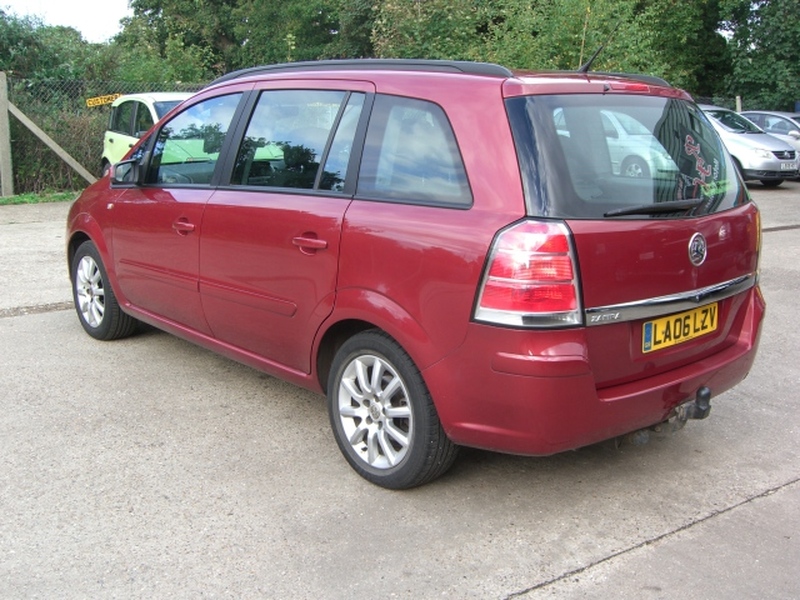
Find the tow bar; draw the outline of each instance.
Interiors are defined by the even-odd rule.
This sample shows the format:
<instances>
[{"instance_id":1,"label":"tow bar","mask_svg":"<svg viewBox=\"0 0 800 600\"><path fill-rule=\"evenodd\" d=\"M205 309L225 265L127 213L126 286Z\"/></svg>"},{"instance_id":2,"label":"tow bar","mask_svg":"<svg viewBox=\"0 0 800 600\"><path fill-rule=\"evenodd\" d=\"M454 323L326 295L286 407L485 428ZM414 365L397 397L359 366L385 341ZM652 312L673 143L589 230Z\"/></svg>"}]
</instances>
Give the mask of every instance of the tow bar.
<instances>
[{"instance_id":1,"label":"tow bar","mask_svg":"<svg viewBox=\"0 0 800 600\"><path fill-rule=\"evenodd\" d=\"M706 419L710 413L711 390L704 386L699 388L694 399L679 405L675 408L668 419L656 425L627 434L623 439L635 445L640 446L649 442L651 433L662 434L673 433L683 428L689 419Z\"/></svg>"}]
</instances>

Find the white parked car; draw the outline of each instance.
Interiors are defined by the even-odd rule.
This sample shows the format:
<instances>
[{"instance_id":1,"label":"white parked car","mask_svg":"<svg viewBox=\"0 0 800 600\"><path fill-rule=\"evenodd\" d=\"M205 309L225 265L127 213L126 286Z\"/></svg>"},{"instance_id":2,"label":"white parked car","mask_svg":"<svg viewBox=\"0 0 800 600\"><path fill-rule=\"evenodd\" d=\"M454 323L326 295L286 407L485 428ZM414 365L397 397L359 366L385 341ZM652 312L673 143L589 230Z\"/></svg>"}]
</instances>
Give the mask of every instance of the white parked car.
<instances>
[{"instance_id":1,"label":"white parked car","mask_svg":"<svg viewBox=\"0 0 800 600\"><path fill-rule=\"evenodd\" d=\"M110 166L120 161L142 136L147 131L173 108L192 95L188 93L172 92L156 92L152 93L132 94L120 96L112 102L108 128L104 135L103 153L101 163L101 173L105 175Z\"/></svg>"}]
</instances>

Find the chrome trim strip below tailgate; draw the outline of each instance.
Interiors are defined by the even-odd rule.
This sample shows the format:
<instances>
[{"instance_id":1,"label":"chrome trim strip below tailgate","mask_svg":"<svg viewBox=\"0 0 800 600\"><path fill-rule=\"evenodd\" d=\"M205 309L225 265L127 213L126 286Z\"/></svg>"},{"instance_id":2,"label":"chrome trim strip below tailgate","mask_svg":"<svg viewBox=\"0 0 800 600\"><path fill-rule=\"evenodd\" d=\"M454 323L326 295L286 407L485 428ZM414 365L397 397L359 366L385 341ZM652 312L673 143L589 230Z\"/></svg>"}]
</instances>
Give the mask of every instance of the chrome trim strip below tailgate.
<instances>
[{"instance_id":1,"label":"chrome trim strip below tailgate","mask_svg":"<svg viewBox=\"0 0 800 600\"><path fill-rule=\"evenodd\" d=\"M592 326L653 318L672 313L680 312L725 299L738 294L754 286L757 279L756 274L750 274L726 282L684 293L664 296L626 303L592 308L587 308L584 312L586 326Z\"/></svg>"}]
</instances>

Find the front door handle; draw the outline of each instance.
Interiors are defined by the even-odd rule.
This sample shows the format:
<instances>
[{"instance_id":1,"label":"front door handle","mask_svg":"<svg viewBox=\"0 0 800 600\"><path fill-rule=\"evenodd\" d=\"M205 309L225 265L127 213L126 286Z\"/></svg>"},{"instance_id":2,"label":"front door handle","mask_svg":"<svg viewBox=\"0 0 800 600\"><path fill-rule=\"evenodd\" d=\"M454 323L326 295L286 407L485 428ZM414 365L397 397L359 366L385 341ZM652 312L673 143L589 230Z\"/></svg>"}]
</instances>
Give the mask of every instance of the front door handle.
<instances>
[{"instance_id":1,"label":"front door handle","mask_svg":"<svg viewBox=\"0 0 800 600\"><path fill-rule=\"evenodd\" d=\"M319 250L326 249L328 245L327 241L318 238L313 234L302 234L304 235L294 237L291 242L300 249L304 254L313 254Z\"/></svg>"},{"instance_id":2,"label":"front door handle","mask_svg":"<svg viewBox=\"0 0 800 600\"><path fill-rule=\"evenodd\" d=\"M172 223L172 228L180 235L187 235L195 230L195 225L191 223L185 218L181 218Z\"/></svg>"}]
</instances>

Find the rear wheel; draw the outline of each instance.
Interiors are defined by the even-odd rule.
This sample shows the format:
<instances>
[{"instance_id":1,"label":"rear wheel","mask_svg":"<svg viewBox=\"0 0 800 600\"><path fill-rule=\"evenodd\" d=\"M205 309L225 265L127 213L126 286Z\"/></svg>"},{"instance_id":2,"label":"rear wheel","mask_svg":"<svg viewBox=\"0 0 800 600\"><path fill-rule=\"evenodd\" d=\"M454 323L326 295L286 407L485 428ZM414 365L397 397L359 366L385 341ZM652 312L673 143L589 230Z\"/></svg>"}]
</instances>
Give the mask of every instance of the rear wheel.
<instances>
[{"instance_id":1,"label":"rear wheel","mask_svg":"<svg viewBox=\"0 0 800 600\"><path fill-rule=\"evenodd\" d=\"M393 489L406 489L426 483L441 475L452 465L457 453L457 446L451 442L444 432L426 385L410 357L392 338L377 330L369 330L353 336L336 352L328 382L328 409L333 432L341 451L353 469L366 479L382 487Z\"/></svg>"},{"instance_id":2,"label":"rear wheel","mask_svg":"<svg viewBox=\"0 0 800 600\"><path fill-rule=\"evenodd\" d=\"M96 246L89 240L79 246L72 260L71 273L74 303L81 325L88 334L98 340L111 340L129 336L136 331L138 321L122 311L108 282L108 277Z\"/></svg>"}]
</instances>

